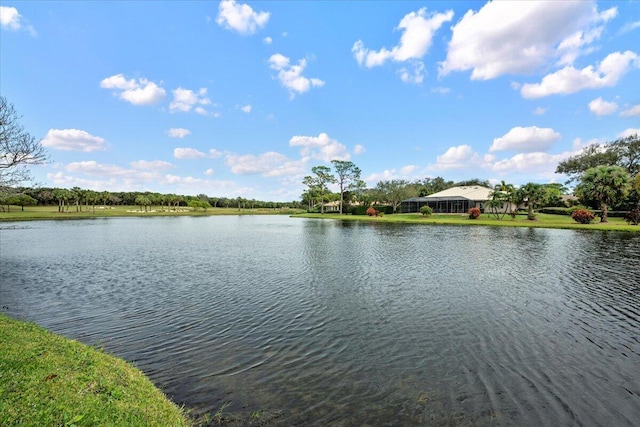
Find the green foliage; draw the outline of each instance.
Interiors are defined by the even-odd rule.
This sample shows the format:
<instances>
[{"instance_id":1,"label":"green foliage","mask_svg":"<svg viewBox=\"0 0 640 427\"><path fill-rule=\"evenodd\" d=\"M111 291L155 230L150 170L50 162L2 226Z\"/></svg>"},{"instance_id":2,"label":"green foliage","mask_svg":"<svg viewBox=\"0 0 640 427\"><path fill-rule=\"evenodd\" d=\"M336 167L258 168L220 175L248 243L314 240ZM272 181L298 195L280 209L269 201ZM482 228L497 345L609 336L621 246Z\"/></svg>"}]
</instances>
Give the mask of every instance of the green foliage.
<instances>
[{"instance_id":1,"label":"green foliage","mask_svg":"<svg viewBox=\"0 0 640 427\"><path fill-rule=\"evenodd\" d=\"M472 207L474 208L469 209L468 214L469 219L474 219L474 220L480 217L481 213L480 209L476 207Z\"/></svg>"},{"instance_id":2,"label":"green foliage","mask_svg":"<svg viewBox=\"0 0 640 427\"><path fill-rule=\"evenodd\" d=\"M427 217L432 215L433 213L433 209L429 206L423 206L420 208L420 212L423 216Z\"/></svg>"},{"instance_id":3,"label":"green foliage","mask_svg":"<svg viewBox=\"0 0 640 427\"><path fill-rule=\"evenodd\" d=\"M391 213L395 213L403 200L417 196L418 192L415 186L408 181L404 180L390 180L388 181L379 181L376 187L376 191L379 201L389 204L393 208Z\"/></svg>"},{"instance_id":4,"label":"green foliage","mask_svg":"<svg viewBox=\"0 0 640 427\"><path fill-rule=\"evenodd\" d=\"M332 160L331 162L334 167L336 175L335 180L339 186L340 202L340 214L343 214L343 207L345 204L345 192L361 187L365 184L361 179L361 171L352 161Z\"/></svg>"},{"instance_id":5,"label":"green foliage","mask_svg":"<svg viewBox=\"0 0 640 427\"><path fill-rule=\"evenodd\" d=\"M366 215L366 210L367 212L368 207L363 205L353 205L349 207L348 212L349 214L356 215Z\"/></svg>"},{"instance_id":6,"label":"green foliage","mask_svg":"<svg viewBox=\"0 0 640 427\"><path fill-rule=\"evenodd\" d=\"M574 211L571 215L572 219L577 222L583 224L589 224L595 217L595 216L591 211L584 209L579 209Z\"/></svg>"},{"instance_id":7,"label":"green foliage","mask_svg":"<svg viewBox=\"0 0 640 427\"><path fill-rule=\"evenodd\" d=\"M630 180L627 170L619 166L599 166L597 167L588 169L582 176L580 184L574 190L575 194L582 200L594 200L600 203L601 213L601 222L606 222L608 206L624 198L628 193L630 189Z\"/></svg>"},{"instance_id":8,"label":"green foliage","mask_svg":"<svg viewBox=\"0 0 640 427\"><path fill-rule=\"evenodd\" d=\"M385 205L374 205L374 208L380 212L386 214L392 214L395 212L393 206Z\"/></svg>"},{"instance_id":9,"label":"green foliage","mask_svg":"<svg viewBox=\"0 0 640 427\"><path fill-rule=\"evenodd\" d=\"M639 225L640 223L640 208L636 208L628 212L625 216L625 221L630 225Z\"/></svg>"},{"instance_id":10,"label":"green foliage","mask_svg":"<svg viewBox=\"0 0 640 427\"><path fill-rule=\"evenodd\" d=\"M491 183L487 180L483 180L476 178L474 178L474 179L462 181L455 183L453 186L459 187L464 186L480 186L484 187L491 188Z\"/></svg>"}]
</instances>

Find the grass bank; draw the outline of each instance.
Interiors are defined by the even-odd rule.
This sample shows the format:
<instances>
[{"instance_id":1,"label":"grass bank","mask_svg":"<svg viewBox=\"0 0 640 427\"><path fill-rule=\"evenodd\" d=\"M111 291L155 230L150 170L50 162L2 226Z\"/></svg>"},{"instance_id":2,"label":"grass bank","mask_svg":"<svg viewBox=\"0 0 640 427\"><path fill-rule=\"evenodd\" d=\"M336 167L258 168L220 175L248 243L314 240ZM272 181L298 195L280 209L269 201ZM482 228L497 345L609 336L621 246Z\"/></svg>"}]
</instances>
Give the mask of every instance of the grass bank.
<instances>
[{"instance_id":1,"label":"grass bank","mask_svg":"<svg viewBox=\"0 0 640 427\"><path fill-rule=\"evenodd\" d=\"M227 215L290 215L303 212L303 210L293 209L273 209L261 208L249 209L227 208L210 208L204 211L200 208L196 210L186 207L182 207L177 210L168 210L155 206L146 212L137 206L98 206L94 209L90 206L82 206L82 211L76 211L76 206L70 206L69 211L58 212L58 206L25 206L24 211L18 206L12 206L8 212L5 205L5 211L0 213L0 221L45 220L56 219L54 220L118 217L181 216L204 216Z\"/></svg>"},{"instance_id":2,"label":"grass bank","mask_svg":"<svg viewBox=\"0 0 640 427\"><path fill-rule=\"evenodd\" d=\"M293 217L304 218L335 219L353 221L391 223L405 223L439 225L482 226L517 227L544 228L570 229L610 231L640 232L640 226L629 225L621 218L610 218L608 223L600 223L597 218L592 224L577 224L569 215L536 214L536 221L528 220L526 215L519 215L514 219L508 216L500 220L488 216L484 214L475 220L469 219L466 214L437 214L427 217L420 214L398 214L375 217L352 215L328 214L313 214L306 213L293 215Z\"/></svg>"},{"instance_id":3,"label":"grass bank","mask_svg":"<svg viewBox=\"0 0 640 427\"><path fill-rule=\"evenodd\" d=\"M54 334L34 324L18 321L0 314L0 425L6 427L21 426L159 426L190 426L191 422L183 410L167 399L142 372L126 362L83 344Z\"/></svg>"}]
</instances>

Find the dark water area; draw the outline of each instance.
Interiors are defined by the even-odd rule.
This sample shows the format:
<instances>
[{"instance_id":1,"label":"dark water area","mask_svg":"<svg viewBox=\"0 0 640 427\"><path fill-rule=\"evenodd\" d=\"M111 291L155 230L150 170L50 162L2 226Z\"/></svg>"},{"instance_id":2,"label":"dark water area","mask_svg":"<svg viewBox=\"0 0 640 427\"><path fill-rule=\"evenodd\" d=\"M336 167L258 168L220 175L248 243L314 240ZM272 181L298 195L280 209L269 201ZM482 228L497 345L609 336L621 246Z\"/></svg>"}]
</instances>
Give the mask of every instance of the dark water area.
<instances>
[{"instance_id":1,"label":"dark water area","mask_svg":"<svg viewBox=\"0 0 640 427\"><path fill-rule=\"evenodd\" d=\"M9 316L37 322L55 332L94 345L134 363L177 403L192 409L194 414L216 413L220 408L248 419L258 411L276 415L267 424L311 426L412 425L525 426L555 425L640 426L640 234L539 229L376 224L269 217L232 217L134 218L25 223L0 229L0 307Z\"/></svg>"}]
</instances>

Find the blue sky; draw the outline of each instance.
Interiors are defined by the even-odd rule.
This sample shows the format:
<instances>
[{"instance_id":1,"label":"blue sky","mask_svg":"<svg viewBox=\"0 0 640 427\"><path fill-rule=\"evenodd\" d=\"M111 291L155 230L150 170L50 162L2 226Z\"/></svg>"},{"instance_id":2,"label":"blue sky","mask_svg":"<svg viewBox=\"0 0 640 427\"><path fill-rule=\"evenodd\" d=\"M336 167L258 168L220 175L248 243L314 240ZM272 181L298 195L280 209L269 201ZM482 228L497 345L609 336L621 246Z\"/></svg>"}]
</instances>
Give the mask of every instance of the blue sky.
<instances>
[{"instance_id":1,"label":"blue sky","mask_svg":"<svg viewBox=\"0 0 640 427\"><path fill-rule=\"evenodd\" d=\"M521 184L528 182L563 182L565 177L554 174L557 163L592 142L607 142L640 130L640 1L479 2L287 1L42 2L2 1L0 8L0 92L16 107L27 130L47 146L52 161L32 170L36 183L47 186L118 191L150 191L282 201L298 200L305 187L300 182L315 165L329 165L332 159L350 160L360 167L369 187L384 179L419 179L442 176L450 180L477 178Z\"/></svg>"}]
</instances>

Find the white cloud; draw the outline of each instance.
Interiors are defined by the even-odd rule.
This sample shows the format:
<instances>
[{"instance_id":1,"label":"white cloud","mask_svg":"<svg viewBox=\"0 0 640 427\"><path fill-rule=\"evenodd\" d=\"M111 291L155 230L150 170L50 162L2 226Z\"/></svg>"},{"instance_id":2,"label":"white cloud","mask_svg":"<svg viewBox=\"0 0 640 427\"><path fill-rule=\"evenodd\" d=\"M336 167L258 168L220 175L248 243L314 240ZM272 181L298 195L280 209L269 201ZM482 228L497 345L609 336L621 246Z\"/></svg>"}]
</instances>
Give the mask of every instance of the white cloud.
<instances>
[{"instance_id":1,"label":"white cloud","mask_svg":"<svg viewBox=\"0 0 640 427\"><path fill-rule=\"evenodd\" d=\"M210 100L207 96L207 88L200 88L198 92L196 92L180 87L171 91L174 97L169 106L169 108L172 113L177 112L190 112L193 108L195 112L206 116L207 112L202 106L211 104Z\"/></svg>"},{"instance_id":2,"label":"white cloud","mask_svg":"<svg viewBox=\"0 0 640 427\"><path fill-rule=\"evenodd\" d=\"M302 74L307 65L306 59L301 59L298 63L298 65L290 65L290 59L281 54L277 53L269 57L270 68L278 71L278 79L282 85L288 89L292 99L296 93L304 93L310 90L311 87L321 87L324 85L324 81L316 78L308 78L303 76Z\"/></svg>"},{"instance_id":3,"label":"white cloud","mask_svg":"<svg viewBox=\"0 0 640 427\"><path fill-rule=\"evenodd\" d=\"M420 61L413 61L411 65L412 65L412 71L405 67L402 68L397 71L402 81L405 83L421 84L424 79L424 64Z\"/></svg>"},{"instance_id":4,"label":"white cloud","mask_svg":"<svg viewBox=\"0 0 640 427\"><path fill-rule=\"evenodd\" d=\"M350 158L349 152L345 146L336 140L331 138L325 133L320 133L317 137L307 136L295 136L290 139L289 144L291 146L301 147L301 154L305 157L309 157L314 159L323 161L328 163L333 160L349 160Z\"/></svg>"},{"instance_id":5,"label":"white cloud","mask_svg":"<svg viewBox=\"0 0 640 427\"><path fill-rule=\"evenodd\" d=\"M167 131L168 135L173 138L179 138L181 139L191 134L191 131L187 129L183 128L172 128Z\"/></svg>"},{"instance_id":6,"label":"white cloud","mask_svg":"<svg viewBox=\"0 0 640 427\"><path fill-rule=\"evenodd\" d=\"M119 98L134 105L148 105L155 104L161 101L166 97L166 91L155 83L143 78L127 80L122 73L108 77L102 80L100 84L102 88L115 90Z\"/></svg>"},{"instance_id":7,"label":"white cloud","mask_svg":"<svg viewBox=\"0 0 640 427\"><path fill-rule=\"evenodd\" d=\"M359 144L358 144L354 146L353 153L356 155L363 154L366 150L364 146Z\"/></svg>"},{"instance_id":8,"label":"white cloud","mask_svg":"<svg viewBox=\"0 0 640 427\"><path fill-rule=\"evenodd\" d=\"M452 27L453 34L448 46L447 58L440 65L439 72L441 76L454 71L472 70L471 79L476 80L492 79L504 74L532 73L552 60L560 64L570 64L576 57L591 50L591 44L599 38L605 23L614 17L618 10L614 8L599 13L594 1L568 1L530 2L495 1L486 3L478 12L469 10L459 22Z\"/></svg>"},{"instance_id":9,"label":"white cloud","mask_svg":"<svg viewBox=\"0 0 640 427\"><path fill-rule=\"evenodd\" d=\"M207 154L193 148L183 147L179 148L174 148L174 157L178 159L193 159L204 158L208 157Z\"/></svg>"},{"instance_id":10,"label":"white cloud","mask_svg":"<svg viewBox=\"0 0 640 427\"><path fill-rule=\"evenodd\" d=\"M494 139L489 151L490 152L510 150L515 151L523 151L528 152L539 151L543 151L551 147L555 141L562 137L559 133L550 128L540 128L535 126L523 127L518 127L513 128L503 136Z\"/></svg>"},{"instance_id":11,"label":"white cloud","mask_svg":"<svg viewBox=\"0 0 640 427\"><path fill-rule=\"evenodd\" d=\"M215 173L214 169L210 168L205 171L205 175L210 176L214 175Z\"/></svg>"},{"instance_id":12,"label":"white cloud","mask_svg":"<svg viewBox=\"0 0 640 427\"><path fill-rule=\"evenodd\" d=\"M378 51L373 51L365 48L362 40L358 40L352 47L352 52L356 60L359 64L369 68L382 65L389 60L397 62L402 62L410 60L417 60L423 57L428 51L431 45L434 34L444 23L452 20L454 13L450 10L444 13L427 13L426 8L422 8L415 12L411 12L403 17L395 30L402 31L402 33L399 44L390 49L383 48Z\"/></svg>"},{"instance_id":13,"label":"white cloud","mask_svg":"<svg viewBox=\"0 0 640 427\"><path fill-rule=\"evenodd\" d=\"M0 27L9 30L13 31L17 31L23 29L27 30L34 38L37 34L33 26L29 25L22 25L23 18L15 7L0 6Z\"/></svg>"},{"instance_id":14,"label":"white cloud","mask_svg":"<svg viewBox=\"0 0 640 427\"><path fill-rule=\"evenodd\" d=\"M449 148L445 153L437 157L437 163L436 167L439 169L454 169L462 167L469 166L469 163L478 155L473 152L471 145L464 145L454 146Z\"/></svg>"},{"instance_id":15,"label":"white cloud","mask_svg":"<svg viewBox=\"0 0 640 427\"><path fill-rule=\"evenodd\" d=\"M106 150L105 140L100 137L92 135L85 131L76 129L50 129L45 137L41 142L44 147L67 151L80 151L85 152L98 151L102 151Z\"/></svg>"},{"instance_id":16,"label":"white cloud","mask_svg":"<svg viewBox=\"0 0 640 427\"><path fill-rule=\"evenodd\" d=\"M521 173L530 173L545 174L553 177L557 164L561 161L569 157L572 153L567 152L559 154L550 154L542 152L534 152L530 153L519 153L508 159L499 160L492 165L491 170L498 172L503 172L512 174Z\"/></svg>"},{"instance_id":17,"label":"white cloud","mask_svg":"<svg viewBox=\"0 0 640 427\"><path fill-rule=\"evenodd\" d=\"M397 179L411 179L415 178L411 174L419 168L415 165L407 165L397 169L388 169L381 172L371 174L365 177L364 180L367 184L372 187L376 185L380 181L387 181Z\"/></svg>"},{"instance_id":18,"label":"white cloud","mask_svg":"<svg viewBox=\"0 0 640 427\"><path fill-rule=\"evenodd\" d=\"M615 86L623 75L631 69L640 67L640 59L636 53L629 51L625 51L624 53L616 52L609 54L596 68L589 66L579 70L571 66L567 66L559 70L544 77L540 84L524 84L521 89L522 96L526 98L537 98L557 94L571 94L586 89L595 89Z\"/></svg>"},{"instance_id":19,"label":"white cloud","mask_svg":"<svg viewBox=\"0 0 640 427\"><path fill-rule=\"evenodd\" d=\"M634 21L636 22L632 22L625 25L619 30L619 34L623 34L634 30L638 28L640 28L640 21Z\"/></svg>"},{"instance_id":20,"label":"white cloud","mask_svg":"<svg viewBox=\"0 0 640 427\"><path fill-rule=\"evenodd\" d=\"M534 111L534 115L544 115L546 112L546 108L541 107L537 107Z\"/></svg>"},{"instance_id":21,"label":"white cloud","mask_svg":"<svg viewBox=\"0 0 640 427\"><path fill-rule=\"evenodd\" d=\"M264 43L270 45L268 44L272 44L273 40L271 37L265 37L263 40Z\"/></svg>"},{"instance_id":22,"label":"white cloud","mask_svg":"<svg viewBox=\"0 0 640 427\"><path fill-rule=\"evenodd\" d=\"M253 175L258 174L267 177L274 177L300 174L304 173L304 161L300 160L292 160L281 154L276 152L267 152L257 156L253 155L240 155L230 154L226 156L225 162L231 169L234 174L245 175Z\"/></svg>"},{"instance_id":23,"label":"white cloud","mask_svg":"<svg viewBox=\"0 0 640 427\"><path fill-rule=\"evenodd\" d=\"M246 105L242 107L241 106L240 110L245 113L250 113L252 109L252 106L250 105Z\"/></svg>"},{"instance_id":24,"label":"white cloud","mask_svg":"<svg viewBox=\"0 0 640 427\"><path fill-rule=\"evenodd\" d=\"M255 33L259 29L264 28L270 17L270 12L256 12L247 4L239 4L234 0L222 0L219 5L219 13L216 22L221 26L227 29L231 29L246 35Z\"/></svg>"},{"instance_id":25,"label":"white cloud","mask_svg":"<svg viewBox=\"0 0 640 427\"><path fill-rule=\"evenodd\" d=\"M209 157L214 158L214 159L217 158L221 157L224 153L219 151L215 149L210 149L209 152Z\"/></svg>"},{"instance_id":26,"label":"white cloud","mask_svg":"<svg viewBox=\"0 0 640 427\"><path fill-rule=\"evenodd\" d=\"M618 134L618 137L623 138L634 135L640 135L640 128L629 128L623 131Z\"/></svg>"},{"instance_id":27,"label":"white cloud","mask_svg":"<svg viewBox=\"0 0 640 427\"><path fill-rule=\"evenodd\" d=\"M171 169L175 166L169 162L158 160L150 161L142 160L134 161L130 163L131 167L135 169L150 170L158 171Z\"/></svg>"},{"instance_id":28,"label":"white cloud","mask_svg":"<svg viewBox=\"0 0 640 427\"><path fill-rule=\"evenodd\" d=\"M602 97L599 97L589 102L588 106L590 111L594 114L598 116L609 115L614 113L618 108L617 103L613 102L604 101Z\"/></svg>"},{"instance_id":29,"label":"white cloud","mask_svg":"<svg viewBox=\"0 0 640 427\"><path fill-rule=\"evenodd\" d=\"M432 93L442 94L446 94L450 92L450 88L446 87L434 87L430 89Z\"/></svg>"},{"instance_id":30,"label":"white cloud","mask_svg":"<svg viewBox=\"0 0 640 427\"><path fill-rule=\"evenodd\" d=\"M633 106L621 112L620 115L623 117L629 117L640 116L640 104Z\"/></svg>"}]
</instances>

